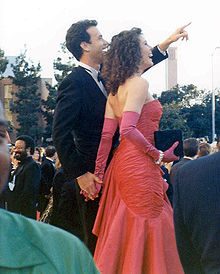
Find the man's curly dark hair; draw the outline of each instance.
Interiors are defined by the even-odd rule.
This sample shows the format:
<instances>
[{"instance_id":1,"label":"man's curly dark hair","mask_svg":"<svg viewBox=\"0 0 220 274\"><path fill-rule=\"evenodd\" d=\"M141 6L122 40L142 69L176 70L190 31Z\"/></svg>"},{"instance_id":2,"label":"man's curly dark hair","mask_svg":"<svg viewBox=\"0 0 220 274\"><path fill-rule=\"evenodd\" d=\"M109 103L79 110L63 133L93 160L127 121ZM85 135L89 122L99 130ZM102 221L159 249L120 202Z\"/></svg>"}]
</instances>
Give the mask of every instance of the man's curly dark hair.
<instances>
[{"instance_id":1,"label":"man's curly dark hair","mask_svg":"<svg viewBox=\"0 0 220 274\"><path fill-rule=\"evenodd\" d=\"M97 21L95 20L90 20L86 19L86 20L79 21L76 23L72 24L70 28L68 30L66 36L66 46L68 50L72 53L75 58L79 61L82 55L82 50L81 45L80 47L81 42L85 42L90 43L90 36L88 32L87 31L88 28L93 26L97 26Z\"/></svg>"},{"instance_id":2,"label":"man's curly dark hair","mask_svg":"<svg viewBox=\"0 0 220 274\"><path fill-rule=\"evenodd\" d=\"M113 95L117 94L118 87L124 83L131 76L138 71L140 62L142 57L141 53L140 42L139 38L142 33L141 28L133 28L128 31L123 31L113 37L111 41L109 49L106 54L105 57L102 72L101 74L105 81L106 85L106 89Z\"/></svg>"}]
</instances>

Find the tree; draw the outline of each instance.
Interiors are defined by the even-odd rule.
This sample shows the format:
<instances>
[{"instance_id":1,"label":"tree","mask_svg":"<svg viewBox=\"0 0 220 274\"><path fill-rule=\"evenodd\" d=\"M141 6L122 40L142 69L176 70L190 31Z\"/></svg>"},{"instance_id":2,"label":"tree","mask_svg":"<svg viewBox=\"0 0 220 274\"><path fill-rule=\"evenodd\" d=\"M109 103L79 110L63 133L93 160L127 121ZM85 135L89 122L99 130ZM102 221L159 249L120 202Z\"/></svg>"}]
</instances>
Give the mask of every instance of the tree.
<instances>
[{"instance_id":1,"label":"tree","mask_svg":"<svg viewBox=\"0 0 220 274\"><path fill-rule=\"evenodd\" d=\"M166 103L163 106L163 114L160 123L160 128L161 130L174 129L181 129L183 134L183 137L186 138L190 137L192 133L190 129L187 124L186 115L182 115L181 113L182 111L180 102L178 105L175 101L172 101L170 104Z\"/></svg>"},{"instance_id":2,"label":"tree","mask_svg":"<svg viewBox=\"0 0 220 274\"><path fill-rule=\"evenodd\" d=\"M46 83L46 86L49 92L47 99L45 100L42 99L42 113L43 117L46 122L46 126L44 132L43 131L44 143L46 139L51 137L52 131L53 115L56 104L57 90L57 85L53 86L48 83Z\"/></svg>"},{"instance_id":3,"label":"tree","mask_svg":"<svg viewBox=\"0 0 220 274\"><path fill-rule=\"evenodd\" d=\"M162 92L160 97L158 97L163 107L163 116L160 123L161 129L173 129L178 128L182 129L184 138L193 137L202 137L207 136L211 137L211 101L210 92L203 90L198 90L197 87L191 84L187 86L176 86L170 90ZM216 111L216 123L220 122L220 118L218 113ZM216 100L216 105L218 102Z\"/></svg>"},{"instance_id":4,"label":"tree","mask_svg":"<svg viewBox=\"0 0 220 274\"><path fill-rule=\"evenodd\" d=\"M0 47L0 80L3 79L3 75L7 67L8 63L8 61L6 57L5 59L4 52Z\"/></svg>"},{"instance_id":5,"label":"tree","mask_svg":"<svg viewBox=\"0 0 220 274\"><path fill-rule=\"evenodd\" d=\"M41 98L40 94L38 91L39 88L38 85L40 78L40 72L41 68L39 62L36 67L32 61L27 61L26 55L26 51L17 57L15 65L11 65L13 70L14 76L10 78L12 78L14 83L18 88L17 93L13 92L17 98L17 100L14 100L11 105L11 112L18 114L16 119L19 125L16 129L19 135L24 134L28 135L34 138L35 142L39 141L42 135L42 128L40 128L38 123L41 112L41 104L40 106Z\"/></svg>"},{"instance_id":6,"label":"tree","mask_svg":"<svg viewBox=\"0 0 220 274\"><path fill-rule=\"evenodd\" d=\"M47 125L44 132L44 139L49 138L51 137L52 131L53 115L56 104L56 99L59 85L66 76L70 73L72 69L75 65L74 62L74 58L68 54L66 50L65 43L61 43L61 50L59 51L61 55L61 57L57 57L53 64L54 71L54 75L56 82L56 84L52 86L48 83L46 83L47 89L50 91L46 100L42 100L42 113Z\"/></svg>"},{"instance_id":7,"label":"tree","mask_svg":"<svg viewBox=\"0 0 220 274\"><path fill-rule=\"evenodd\" d=\"M170 90L164 91L161 94L159 98L160 101L162 105L166 103L169 104L173 102L176 102L177 104L181 104L181 107L189 107L196 103L201 103L204 98L207 94L207 91L203 90L198 90L197 87L192 84L188 85L181 86L177 85Z\"/></svg>"}]
</instances>

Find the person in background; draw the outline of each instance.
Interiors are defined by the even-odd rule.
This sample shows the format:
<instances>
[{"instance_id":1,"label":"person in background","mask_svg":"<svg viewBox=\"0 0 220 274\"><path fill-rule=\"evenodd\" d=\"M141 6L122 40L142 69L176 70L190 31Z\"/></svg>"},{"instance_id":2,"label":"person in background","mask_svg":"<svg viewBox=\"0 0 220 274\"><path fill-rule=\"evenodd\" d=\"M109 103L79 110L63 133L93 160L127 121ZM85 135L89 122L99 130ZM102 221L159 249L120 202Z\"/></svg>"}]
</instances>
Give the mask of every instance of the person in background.
<instances>
[{"instance_id":1,"label":"person in background","mask_svg":"<svg viewBox=\"0 0 220 274\"><path fill-rule=\"evenodd\" d=\"M52 226L47 225L25 217L2 209L0 209L0 241L1 245L0 252L0 273L60 273L64 274L75 273L82 273L97 274L99 273L88 250L81 241L69 233L68 233ZM3 110L2 104L0 102L0 194L7 181L10 162L10 160L5 132L6 132L7 125Z\"/></svg>"},{"instance_id":2,"label":"person in background","mask_svg":"<svg viewBox=\"0 0 220 274\"><path fill-rule=\"evenodd\" d=\"M47 146L45 150L45 156L46 156L42 162L41 167L41 177L39 194L38 209L39 213L40 211L40 215L42 215L46 208L48 204L51 195L52 195L51 191L53 182L53 179L55 172L54 162L56 159L57 154L54 146Z\"/></svg>"},{"instance_id":3,"label":"person in background","mask_svg":"<svg viewBox=\"0 0 220 274\"><path fill-rule=\"evenodd\" d=\"M170 174L170 181L173 186L174 186L175 182L176 173L179 168L186 163L196 158L199 150L199 141L195 138L188 138L183 141L183 149L184 157L177 163L171 167Z\"/></svg>"},{"instance_id":4,"label":"person in background","mask_svg":"<svg viewBox=\"0 0 220 274\"><path fill-rule=\"evenodd\" d=\"M15 171L17 167L19 162L18 161L15 157L14 152L14 146L11 146L9 150L10 158L10 164L8 180L9 182L11 177L12 178ZM0 207L3 208L7 209L8 207L7 202L7 198L10 192L8 186L9 185L5 185L5 186L0 195ZM7 136L6 134L6 138L7 140Z\"/></svg>"},{"instance_id":5,"label":"person in background","mask_svg":"<svg viewBox=\"0 0 220 274\"><path fill-rule=\"evenodd\" d=\"M198 156L197 156L198 158L201 157L209 155L211 153L212 149L211 145L208 143L200 143L199 146Z\"/></svg>"},{"instance_id":6,"label":"person in background","mask_svg":"<svg viewBox=\"0 0 220 274\"><path fill-rule=\"evenodd\" d=\"M60 219L62 219L63 218L59 218L59 204L61 196L61 191L64 184L67 181L60 162L58 157L57 157L55 166L56 170L53 180L53 189L52 193L53 197L53 202L52 211L49 223L52 225L58 226L58 227L62 227L62 225L60 226Z\"/></svg>"},{"instance_id":7,"label":"person in background","mask_svg":"<svg viewBox=\"0 0 220 274\"><path fill-rule=\"evenodd\" d=\"M162 171L164 172L163 176L162 176L168 185L166 192L168 198L172 206L173 194L173 187L170 181L170 176L167 166L166 168L166 164L162 163L161 166Z\"/></svg>"},{"instance_id":8,"label":"person in background","mask_svg":"<svg viewBox=\"0 0 220 274\"><path fill-rule=\"evenodd\" d=\"M220 250L220 170L219 166L220 158L220 152L216 152L205 157L201 157L192 161L190 161L179 168L176 175L176 179L174 187L174 197L173 201L175 230L177 246L180 257L180 259L186 274L196 274L205 273L209 274L220 273L220 262L219 258Z\"/></svg>"},{"instance_id":9,"label":"person in background","mask_svg":"<svg viewBox=\"0 0 220 274\"><path fill-rule=\"evenodd\" d=\"M35 147L35 150L33 156L34 161L38 163L39 164L41 164L41 152L39 147Z\"/></svg>"},{"instance_id":10,"label":"person in background","mask_svg":"<svg viewBox=\"0 0 220 274\"><path fill-rule=\"evenodd\" d=\"M29 136L25 135L21 135L16 139L14 151L14 156L19 163L17 167L13 173L9 181L8 186L7 209L13 212L18 213L30 218L36 219L37 209L37 205L39 190L41 175L40 166L33 160L32 156L34 152L34 140Z\"/></svg>"}]
</instances>

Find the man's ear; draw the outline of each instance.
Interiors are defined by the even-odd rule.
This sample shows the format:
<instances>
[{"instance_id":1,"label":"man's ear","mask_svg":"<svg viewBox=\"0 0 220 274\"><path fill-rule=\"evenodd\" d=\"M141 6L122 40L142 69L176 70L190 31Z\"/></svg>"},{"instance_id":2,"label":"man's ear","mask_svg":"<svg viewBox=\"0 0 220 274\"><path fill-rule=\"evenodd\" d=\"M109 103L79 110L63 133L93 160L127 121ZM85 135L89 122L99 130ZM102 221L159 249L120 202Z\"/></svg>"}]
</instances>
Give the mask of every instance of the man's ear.
<instances>
[{"instance_id":1,"label":"man's ear","mask_svg":"<svg viewBox=\"0 0 220 274\"><path fill-rule=\"evenodd\" d=\"M90 51L90 44L84 41L83 42L82 41L80 45L83 50L84 51L88 51L86 52Z\"/></svg>"}]
</instances>

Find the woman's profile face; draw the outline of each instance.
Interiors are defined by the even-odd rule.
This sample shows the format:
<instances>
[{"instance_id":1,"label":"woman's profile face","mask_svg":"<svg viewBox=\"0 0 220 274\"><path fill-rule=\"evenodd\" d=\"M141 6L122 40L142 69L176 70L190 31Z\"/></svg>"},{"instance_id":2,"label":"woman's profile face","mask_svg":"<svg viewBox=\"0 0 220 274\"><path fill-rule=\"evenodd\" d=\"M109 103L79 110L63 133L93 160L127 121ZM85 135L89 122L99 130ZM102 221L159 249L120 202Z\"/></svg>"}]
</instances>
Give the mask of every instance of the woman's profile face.
<instances>
[{"instance_id":1,"label":"woman's profile face","mask_svg":"<svg viewBox=\"0 0 220 274\"><path fill-rule=\"evenodd\" d=\"M141 35L139 36L140 42L140 47L142 56L141 65L142 67L143 65L143 69L145 69L151 67L153 64L151 57L152 59L152 47L148 45L146 40L143 35Z\"/></svg>"},{"instance_id":2,"label":"woman's profile face","mask_svg":"<svg viewBox=\"0 0 220 274\"><path fill-rule=\"evenodd\" d=\"M39 160L40 156L40 154L38 150L35 150L33 157L34 160L37 161Z\"/></svg>"}]
</instances>

